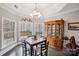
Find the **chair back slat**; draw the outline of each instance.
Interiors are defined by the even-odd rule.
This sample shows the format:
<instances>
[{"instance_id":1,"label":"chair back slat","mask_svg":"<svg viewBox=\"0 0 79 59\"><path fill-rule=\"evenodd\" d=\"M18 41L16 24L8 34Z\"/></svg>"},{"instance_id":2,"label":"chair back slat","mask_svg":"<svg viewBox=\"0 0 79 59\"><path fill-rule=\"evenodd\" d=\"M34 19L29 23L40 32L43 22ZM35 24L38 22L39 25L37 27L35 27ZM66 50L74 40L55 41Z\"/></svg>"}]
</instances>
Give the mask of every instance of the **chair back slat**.
<instances>
[{"instance_id":1,"label":"chair back slat","mask_svg":"<svg viewBox=\"0 0 79 59\"><path fill-rule=\"evenodd\" d=\"M42 57L44 53L47 57L48 48L49 42L44 43L46 44L41 44L41 50L41 55ZM46 51L44 52L42 52L42 51Z\"/></svg>"}]
</instances>

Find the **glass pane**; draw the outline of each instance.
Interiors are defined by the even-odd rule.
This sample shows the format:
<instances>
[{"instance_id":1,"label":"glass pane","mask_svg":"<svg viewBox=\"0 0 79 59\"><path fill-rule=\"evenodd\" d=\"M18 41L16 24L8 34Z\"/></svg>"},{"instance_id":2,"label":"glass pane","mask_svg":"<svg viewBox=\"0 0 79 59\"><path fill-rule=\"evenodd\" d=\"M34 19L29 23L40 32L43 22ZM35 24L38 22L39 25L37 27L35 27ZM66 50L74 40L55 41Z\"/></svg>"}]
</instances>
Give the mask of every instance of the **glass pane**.
<instances>
[{"instance_id":1,"label":"glass pane","mask_svg":"<svg viewBox=\"0 0 79 59\"><path fill-rule=\"evenodd\" d=\"M50 27L52 26L48 25L47 35L50 36Z\"/></svg>"},{"instance_id":2,"label":"glass pane","mask_svg":"<svg viewBox=\"0 0 79 59\"><path fill-rule=\"evenodd\" d=\"M15 23L13 22L11 22L11 30L14 31L15 29Z\"/></svg>"},{"instance_id":3,"label":"glass pane","mask_svg":"<svg viewBox=\"0 0 79 59\"><path fill-rule=\"evenodd\" d=\"M3 43L6 44L7 44L15 40L15 36L14 38L15 32L15 22L13 22L8 20L4 20L3 23L3 29L4 39Z\"/></svg>"},{"instance_id":4,"label":"glass pane","mask_svg":"<svg viewBox=\"0 0 79 59\"><path fill-rule=\"evenodd\" d=\"M55 37L55 25L52 25L52 37Z\"/></svg>"},{"instance_id":5,"label":"glass pane","mask_svg":"<svg viewBox=\"0 0 79 59\"><path fill-rule=\"evenodd\" d=\"M3 30L4 32L8 32L12 30L10 29L11 25L9 21L8 20L4 20L6 21L3 21Z\"/></svg>"},{"instance_id":6,"label":"glass pane","mask_svg":"<svg viewBox=\"0 0 79 59\"><path fill-rule=\"evenodd\" d=\"M59 39L60 37L60 25L58 23L57 28L57 32L56 30L57 36Z\"/></svg>"},{"instance_id":7,"label":"glass pane","mask_svg":"<svg viewBox=\"0 0 79 59\"><path fill-rule=\"evenodd\" d=\"M25 25L26 24L22 23L20 25L20 35L23 36L24 36L25 32L24 34L25 30Z\"/></svg>"},{"instance_id":8,"label":"glass pane","mask_svg":"<svg viewBox=\"0 0 79 59\"><path fill-rule=\"evenodd\" d=\"M64 26L62 25L61 24L62 29L61 34L62 32L62 36L64 36L64 28L63 30Z\"/></svg>"}]
</instances>

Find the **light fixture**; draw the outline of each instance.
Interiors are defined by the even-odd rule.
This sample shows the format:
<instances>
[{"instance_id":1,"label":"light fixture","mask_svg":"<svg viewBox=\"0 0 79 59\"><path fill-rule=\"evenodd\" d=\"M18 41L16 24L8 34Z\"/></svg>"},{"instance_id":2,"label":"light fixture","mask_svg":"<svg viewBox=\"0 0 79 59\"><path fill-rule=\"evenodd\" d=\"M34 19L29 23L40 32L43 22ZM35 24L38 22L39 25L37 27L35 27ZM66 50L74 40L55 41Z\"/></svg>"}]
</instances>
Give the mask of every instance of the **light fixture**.
<instances>
[{"instance_id":1,"label":"light fixture","mask_svg":"<svg viewBox=\"0 0 79 59\"><path fill-rule=\"evenodd\" d=\"M37 3L35 3L35 7L31 14L30 15L33 19L33 17L37 18L40 18L42 16L40 12L38 11L37 7Z\"/></svg>"},{"instance_id":2,"label":"light fixture","mask_svg":"<svg viewBox=\"0 0 79 59\"><path fill-rule=\"evenodd\" d=\"M18 5L14 5L15 8L18 8Z\"/></svg>"},{"instance_id":3,"label":"light fixture","mask_svg":"<svg viewBox=\"0 0 79 59\"><path fill-rule=\"evenodd\" d=\"M38 10L37 5L37 3L35 3L35 6L32 12L29 17L23 17L22 20L25 21L32 22L33 20L31 18L39 19L42 15L41 14ZM17 5L14 6L17 7Z\"/></svg>"},{"instance_id":4,"label":"light fixture","mask_svg":"<svg viewBox=\"0 0 79 59\"><path fill-rule=\"evenodd\" d=\"M29 18L24 17L20 20L25 21L32 22L31 18L27 17Z\"/></svg>"}]
</instances>

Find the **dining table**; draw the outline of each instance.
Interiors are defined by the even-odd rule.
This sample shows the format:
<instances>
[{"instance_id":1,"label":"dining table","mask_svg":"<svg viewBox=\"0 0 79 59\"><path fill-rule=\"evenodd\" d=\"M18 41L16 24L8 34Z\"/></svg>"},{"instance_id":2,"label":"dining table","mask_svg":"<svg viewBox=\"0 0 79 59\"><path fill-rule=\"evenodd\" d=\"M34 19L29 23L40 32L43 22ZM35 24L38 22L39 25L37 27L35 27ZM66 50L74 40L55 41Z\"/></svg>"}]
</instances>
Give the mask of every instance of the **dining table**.
<instances>
[{"instance_id":1,"label":"dining table","mask_svg":"<svg viewBox=\"0 0 79 59\"><path fill-rule=\"evenodd\" d=\"M32 38L34 37L30 37L25 40L26 41L26 45L27 43L30 47L30 53L31 51L30 55L33 56L34 54L34 48L32 47L39 45L44 42L45 43L46 43L46 39L42 37L37 39Z\"/></svg>"}]
</instances>

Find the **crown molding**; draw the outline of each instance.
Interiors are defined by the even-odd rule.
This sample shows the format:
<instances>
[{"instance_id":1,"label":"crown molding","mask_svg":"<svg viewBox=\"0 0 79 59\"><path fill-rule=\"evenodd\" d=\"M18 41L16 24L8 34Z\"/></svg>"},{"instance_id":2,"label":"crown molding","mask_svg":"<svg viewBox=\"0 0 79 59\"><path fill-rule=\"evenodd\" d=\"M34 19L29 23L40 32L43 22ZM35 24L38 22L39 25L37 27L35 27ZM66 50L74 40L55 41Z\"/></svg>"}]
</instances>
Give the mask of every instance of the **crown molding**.
<instances>
[{"instance_id":1,"label":"crown molding","mask_svg":"<svg viewBox=\"0 0 79 59\"><path fill-rule=\"evenodd\" d=\"M26 15L22 14L21 14L14 10L8 7L5 7L5 5L0 5L0 9L1 8L12 14L16 16L22 17Z\"/></svg>"},{"instance_id":2,"label":"crown molding","mask_svg":"<svg viewBox=\"0 0 79 59\"><path fill-rule=\"evenodd\" d=\"M74 8L76 9L72 9L67 11L57 13L52 16L57 16L70 13L77 11L79 11L79 8Z\"/></svg>"}]
</instances>

